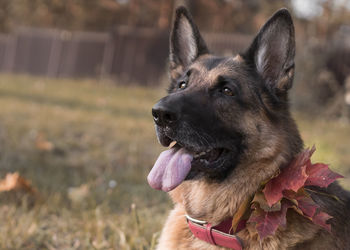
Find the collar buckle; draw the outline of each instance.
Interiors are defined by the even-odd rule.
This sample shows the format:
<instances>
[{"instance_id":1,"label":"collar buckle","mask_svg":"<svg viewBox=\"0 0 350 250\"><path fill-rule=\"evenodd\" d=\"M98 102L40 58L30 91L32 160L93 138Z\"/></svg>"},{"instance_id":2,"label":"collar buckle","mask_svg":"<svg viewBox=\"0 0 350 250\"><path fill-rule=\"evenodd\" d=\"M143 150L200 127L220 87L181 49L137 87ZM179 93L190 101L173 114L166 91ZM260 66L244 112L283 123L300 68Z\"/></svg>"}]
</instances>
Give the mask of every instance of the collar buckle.
<instances>
[{"instance_id":1,"label":"collar buckle","mask_svg":"<svg viewBox=\"0 0 350 250\"><path fill-rule=\"evenodd\" d=\"M199 220L195 219L191 217L187 214L185 214L185 216L187 220L188 221L189 221L193 222L197 224L204 225L208 224L208 223L207 221Z\"/></svg>"}]
</instances>

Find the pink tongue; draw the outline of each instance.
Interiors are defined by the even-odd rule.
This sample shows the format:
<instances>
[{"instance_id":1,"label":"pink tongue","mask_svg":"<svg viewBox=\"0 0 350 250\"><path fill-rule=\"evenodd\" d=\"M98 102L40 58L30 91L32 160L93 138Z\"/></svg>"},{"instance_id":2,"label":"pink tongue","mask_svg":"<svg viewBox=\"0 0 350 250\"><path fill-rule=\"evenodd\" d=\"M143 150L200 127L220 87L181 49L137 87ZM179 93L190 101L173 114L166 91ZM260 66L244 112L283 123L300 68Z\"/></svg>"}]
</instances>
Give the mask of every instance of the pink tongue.
<instances>
[{"instance_id":1,"label":"pink tongue","mask_svg":"<svg viewBox=\"0 0 350 250\"><path fill-rule=\"evenodd\" d=\"M193 156L189 154L186 150L182 148L178 149L171 148L161 153L152 169L147 178L149 184L152 188L162 190L166 192L170 191L178 186L185 179L189 172L191 168L191 163Z\"/></svg>"}]
</instances>

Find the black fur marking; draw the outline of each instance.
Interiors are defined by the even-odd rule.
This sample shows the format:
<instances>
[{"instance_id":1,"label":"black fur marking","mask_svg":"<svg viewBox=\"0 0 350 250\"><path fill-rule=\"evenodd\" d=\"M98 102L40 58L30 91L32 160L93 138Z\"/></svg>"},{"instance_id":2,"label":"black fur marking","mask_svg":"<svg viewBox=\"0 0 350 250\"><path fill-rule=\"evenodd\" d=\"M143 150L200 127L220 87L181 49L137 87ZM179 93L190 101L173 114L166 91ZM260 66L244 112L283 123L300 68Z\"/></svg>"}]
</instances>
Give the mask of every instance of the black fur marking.
<instances>
[{"instance_id":1,"label":"black fur marking","mask_svg":"<svg viewBox=\"0 0 350 250\"><path fill-rule=\"evenodd\" d=\"M218 66L223 60L223 58L219 57L213 57L209 59L204 61L203 66L209 71Z\"/></svg>"},{"instance_id":2,"label":"black fur marking","mask_svg":"<svg viewBox=\"0 0 350 250\"><path fill-rule=\"evenodd\" d=\"M193 164L188 178L193 178L198 175L206 178L222 180L229 172L233 170L238 163L239 157L242 152L243 146L243 135L232 128L226 128L225 126L216 115L215 107L213 107L211 98L205 90L187 92L185 90L173 93L163 98L157 103L157 107L161 106L165 108L177 113L179 117L178 121L165 127L156 127L158 137L160 141L169 141L163 138L168 138L177 141L180 146L185 148L191 152L200 152L215 148L221 148L225 149L226 154L219 158L219 161L209 165L208 166Z\"/></svg>"}]
</instances>

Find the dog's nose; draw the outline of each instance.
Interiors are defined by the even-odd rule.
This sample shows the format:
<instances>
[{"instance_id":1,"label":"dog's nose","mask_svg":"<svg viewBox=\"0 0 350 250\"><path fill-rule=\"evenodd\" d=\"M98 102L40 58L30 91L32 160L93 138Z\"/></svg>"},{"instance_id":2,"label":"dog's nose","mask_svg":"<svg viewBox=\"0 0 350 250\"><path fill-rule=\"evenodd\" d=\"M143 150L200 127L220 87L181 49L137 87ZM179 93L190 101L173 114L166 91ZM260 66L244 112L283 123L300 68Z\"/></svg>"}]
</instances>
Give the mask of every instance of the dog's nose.
<instances>
[{"instance_id":1,"label":"dog's nose","mask_svg":"<svg viewBox=\"0 0 350 250\"><path fill-rule=\"evenodd\" d=\"M178 120L178 116L176 112L172 111L169 107L167 107L160 102L159 101L152 109L152 113L154 121L158 126L164 127L170 125Z\"/></svg>"}]
</instances>

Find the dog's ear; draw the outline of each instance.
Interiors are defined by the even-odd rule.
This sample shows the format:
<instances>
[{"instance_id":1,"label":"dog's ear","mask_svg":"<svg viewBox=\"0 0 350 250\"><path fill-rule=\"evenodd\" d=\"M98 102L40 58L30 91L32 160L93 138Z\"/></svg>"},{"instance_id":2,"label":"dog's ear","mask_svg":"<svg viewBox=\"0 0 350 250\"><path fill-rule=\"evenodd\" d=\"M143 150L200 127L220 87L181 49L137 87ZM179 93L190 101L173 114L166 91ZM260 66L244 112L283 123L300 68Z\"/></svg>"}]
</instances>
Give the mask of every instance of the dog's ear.
<instances>
[{"instance_id":1,"label":"dog's ear","mask_svg":"<svg viewBox=\"0 0 350 250\"><path fill-rule=\"evenodd\" d=\"M281 9L272 16L261 29L249 48L243 55L246 60L253 65L269 88L274 90L276 94L282 94L287 92L287 90L291 88L294 75L294 61L295 49L294 26L291 16L287 9Z\"/></svg>"},{"instance_id":2,"label":"dog's ear","mask_svg":"<svg viewBox=\"0 0 350 250\"><path fill-rule=\"evenodd\" d=\"M197 27L194 23L192 18L185 7L179 7L176 11L175 18L172 29L170 37L170 68L171 78L175 79L197 58L201 55L209 53L207 47L202 37L201 36Z\"/></svg>"}]
</instances>

